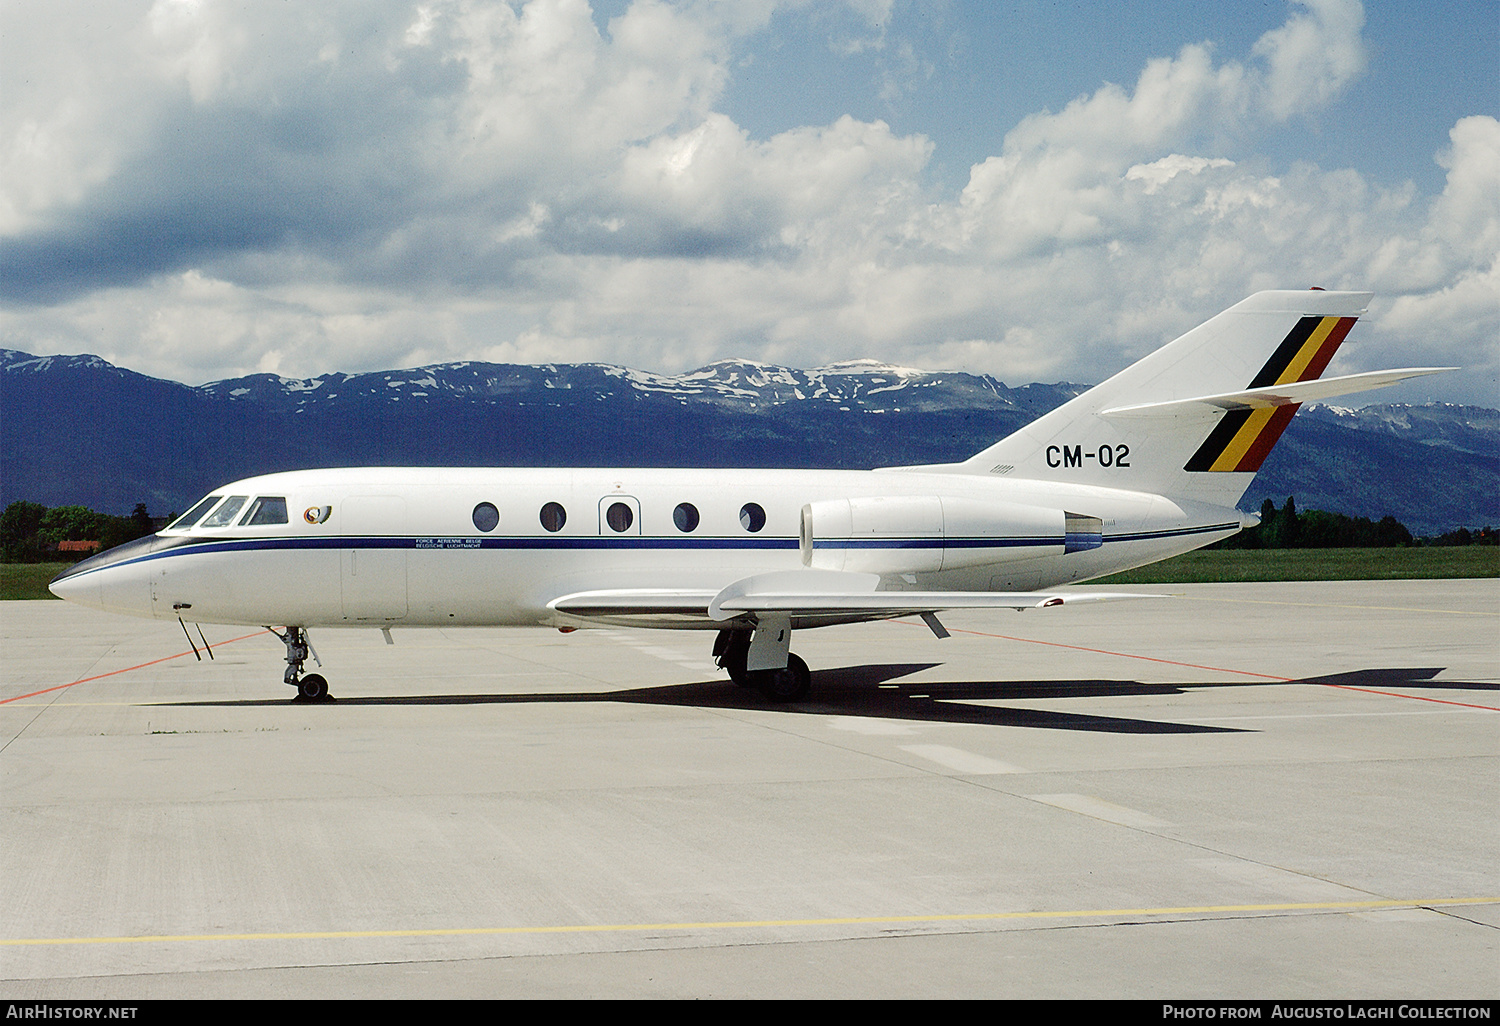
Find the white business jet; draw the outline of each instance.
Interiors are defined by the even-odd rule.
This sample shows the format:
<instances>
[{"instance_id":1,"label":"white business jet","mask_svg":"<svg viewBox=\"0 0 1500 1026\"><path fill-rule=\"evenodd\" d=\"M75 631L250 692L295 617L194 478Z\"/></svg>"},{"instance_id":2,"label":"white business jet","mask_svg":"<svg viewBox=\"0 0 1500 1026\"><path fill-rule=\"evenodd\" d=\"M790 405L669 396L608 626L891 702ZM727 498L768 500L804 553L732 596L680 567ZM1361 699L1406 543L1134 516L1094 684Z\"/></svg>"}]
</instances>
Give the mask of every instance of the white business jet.
<instances>
[{"instance_id":1,"label":"white business jet","mask_svg":"<svg viewBox=\"0 0 1500 1026\"><path fill-rule=\"evenodd\" d=\"M911 615L945 637L937 612L959 608L1034 608L1129 597L1062 587L1173 556L1229 536L1256 521L1234 507L1300 403L1388 385L1445 368L1415 368L1318 379L1371 295L1315 290L1257 293L964 462L869 471L369 468L294 471L251 478L220 487L159 533L84 560L50 583L58 597L110 612L213 624L272 625L286 646L286 681L307 701L327 698L325 677L304 671L311 627L396 626L549 626L564 630L605 625L718 631L712 654L733 679L780 701L798 700L809 691L809 670L788 647L794 630Z\"/></svg>"}]
</instances>

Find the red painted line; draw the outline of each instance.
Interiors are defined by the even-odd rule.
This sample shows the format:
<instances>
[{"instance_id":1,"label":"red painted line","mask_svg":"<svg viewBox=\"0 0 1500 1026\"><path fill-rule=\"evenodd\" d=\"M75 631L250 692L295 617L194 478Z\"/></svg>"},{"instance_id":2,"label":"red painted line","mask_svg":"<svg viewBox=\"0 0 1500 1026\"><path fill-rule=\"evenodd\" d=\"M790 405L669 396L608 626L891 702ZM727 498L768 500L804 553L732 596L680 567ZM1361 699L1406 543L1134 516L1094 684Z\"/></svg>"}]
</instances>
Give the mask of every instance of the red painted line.
<instances>
[{"instance_id":1,"label":"red painted line","mask_svg":"<svg viewBox=\"0 0 1500 1026\"><path fill-rule=\"evenodd\" d=\"M966 633L974 635L1087 652L1134 659L1190 668L1250 676L1285 682L1290 682L1298 679L1247 671L1210 666L1167 659L1038 640L955 628L950 628L953 633Z\"/></svg>"},{"instance_id":2,"label":"red painted line","mask_svg":"<svg viewBox=\"0 0 1500 1026\"><path fill-rule=\"evenodd\" d=\"M1373 689L1313 681L1321 686L1385 696L1402 698L1490 711L1500 712L1500 707L1495 707L1440 699L1427 696L1421 696L1390 692Z\"/></svg>"},{"instance_id":3,"label":"red painted line","mask_svg":"<svg viewBox=\"0 0 1500 1026\"><path fill-rule=\"evenodd\" d=\"M1210 666L1141 655L983 632L958 628L949 628L953 632L1047 646L1190 668L1255 677L1290 683L1300 679L1249 671ZM1490 711L1500 712L1500 707L1453 701L1426 696L1421 696L1315 681L1307 681L1320 686L1366 693ZM913 626L919 626L908 621L898 621Z\"/></svg>"},{"instance_id":4,"label":"red painted line","mask_svg":"<svg viewBox=\"0 0 1500 1026\"><path fill-rule=\"evenodd\" d=\"M45 688L38 691L0 700L0 705L45 694L77 685L131 672L147 667L180 658L193 653L189 650L129 667L81 679L68 683ZM262 635L270 631L262 630L251 634L215 643L214 648Z\"/></svg>"}]
</instances>

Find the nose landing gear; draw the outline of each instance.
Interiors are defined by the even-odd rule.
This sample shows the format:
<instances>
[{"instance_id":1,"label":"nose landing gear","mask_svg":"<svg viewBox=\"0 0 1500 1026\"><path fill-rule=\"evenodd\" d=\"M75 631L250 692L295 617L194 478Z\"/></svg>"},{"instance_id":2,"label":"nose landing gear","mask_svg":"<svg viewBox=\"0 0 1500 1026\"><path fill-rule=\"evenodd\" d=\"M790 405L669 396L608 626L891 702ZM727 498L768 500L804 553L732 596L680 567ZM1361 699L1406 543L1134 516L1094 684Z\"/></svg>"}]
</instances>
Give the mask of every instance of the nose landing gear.
<instances>
[{"instance_id":1,"label":"nose landing gear","mask_svg":"<svg viewBox=\"0 0 1500 1026\"><path fill-rule=\"evenodd\" d=\"M334 700L328 693L328 683L322 675L315 673L303 675L304 662L310 656L321 668L321 662L311 645L305 628L297 626L288 626L284 633L268 627L286 646L286 658L287 667L283 682L297 689L298 693L294 701L309 702L330 702Z\"/></svg>"},{"instance_id":2,"label":"nose landing gear","mask_svg":"<svg viewBox=\"0 0 1500 1026\"><path fill-rule=\"evenodd\" d=\"M298 694L294 701L321 702L330 702L334 700L328 693L328 685L326 679L320 674L314 673L302 677L298 683Z\"/></svg>"}]
</instances>

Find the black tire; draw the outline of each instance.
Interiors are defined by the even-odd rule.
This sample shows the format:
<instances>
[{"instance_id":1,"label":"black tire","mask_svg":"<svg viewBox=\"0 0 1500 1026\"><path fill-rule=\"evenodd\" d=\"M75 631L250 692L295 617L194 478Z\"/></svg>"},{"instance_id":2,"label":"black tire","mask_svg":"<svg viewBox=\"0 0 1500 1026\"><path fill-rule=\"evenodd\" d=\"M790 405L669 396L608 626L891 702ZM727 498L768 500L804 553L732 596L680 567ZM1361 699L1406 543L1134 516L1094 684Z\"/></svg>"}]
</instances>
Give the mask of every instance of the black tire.
<instances>
[{"instance_id":1,"label":"black tire","mask_svg":"<svg viewBox=\"0 0 1500 1026\"><path fill-rule=\"evenodd\" d=\"M810 672L804 660L794 654L789 654L787 667L779 670L758 671L751 675L754 679L754 683L770 701L782 703L796 702L806 697L810 689Z\"/></svg>"},{"instance_id":2,"label":"black tire","mask_svg":"<svg viewBox=\"0 0 1500 1026\"><path fill-rule=\"evenodd\" d=\"M325 678L319 674L310 674L301 678L298 684L298 699L309 702L321 702L329 700L328 691L328 684Z\"/></svg>"},{"instance_id":3,"label":"black tire","mask_svg":"<svg viewBox=\"0 0 1500 1026\"><path fill-rule=\"evenodd\" d=\"M730 641L727 649L719 659L719 664L729 675L731 679L737 686L748 687L756 684L746 667L749 648L749 634L736 634Z\"/></svg>"}]
</instances>

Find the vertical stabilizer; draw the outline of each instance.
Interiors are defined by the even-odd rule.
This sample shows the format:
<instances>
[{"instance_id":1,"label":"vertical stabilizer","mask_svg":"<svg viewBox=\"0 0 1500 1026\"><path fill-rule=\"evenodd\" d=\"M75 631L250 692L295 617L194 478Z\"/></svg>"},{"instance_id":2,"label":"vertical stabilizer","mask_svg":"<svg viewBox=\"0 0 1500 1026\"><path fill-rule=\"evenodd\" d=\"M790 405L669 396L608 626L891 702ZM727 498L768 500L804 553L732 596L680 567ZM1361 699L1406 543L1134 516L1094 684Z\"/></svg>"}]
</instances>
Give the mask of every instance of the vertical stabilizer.
<instances>
[{"instance_id":1,"label":"vertical stabilizer","mask_svg":"<svg viewBox=\"0 0 1500 1026\"><path fill-rule=\"evenodd\" d=\"M1266 291L1249 297L1095 387L964 462L942 469L967 473L1098 485L1152 492L1232 507L1238 500L1303 399L1292 385L1318 379L1372 296L1368 292ZM1278 389L1286 394L1264 398Z\"/></svg>"}]
</instances>

